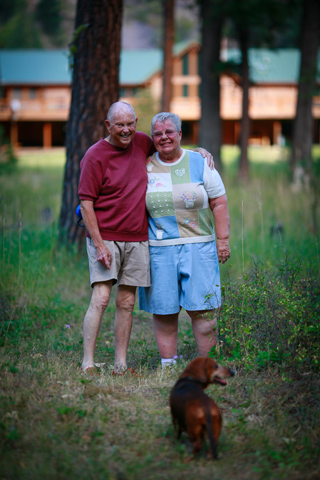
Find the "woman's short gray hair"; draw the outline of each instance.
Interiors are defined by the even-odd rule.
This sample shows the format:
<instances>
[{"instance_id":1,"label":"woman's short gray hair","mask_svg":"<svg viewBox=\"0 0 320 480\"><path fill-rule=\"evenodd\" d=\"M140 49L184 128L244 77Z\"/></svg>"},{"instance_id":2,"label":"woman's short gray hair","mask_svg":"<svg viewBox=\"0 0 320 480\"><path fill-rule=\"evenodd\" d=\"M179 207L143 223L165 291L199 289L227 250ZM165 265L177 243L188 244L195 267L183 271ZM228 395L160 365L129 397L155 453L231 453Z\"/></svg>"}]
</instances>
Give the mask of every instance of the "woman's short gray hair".
<instances>
[{"instance_id":1,"label":"woman's short gray hair","mask_svg":"<svg viewBox=\"0 0 320 480\"><path fill-rule=\"evenodd\" d=\"M153 117L151 125L151 135L153 135L154 127L155 123L158 121L162 123L163 123L167 120L171 121L175 127L177 131L181 131L181 120L179 116L173 113L165 112L160 112Z\"/></svg>"}]
</instances>

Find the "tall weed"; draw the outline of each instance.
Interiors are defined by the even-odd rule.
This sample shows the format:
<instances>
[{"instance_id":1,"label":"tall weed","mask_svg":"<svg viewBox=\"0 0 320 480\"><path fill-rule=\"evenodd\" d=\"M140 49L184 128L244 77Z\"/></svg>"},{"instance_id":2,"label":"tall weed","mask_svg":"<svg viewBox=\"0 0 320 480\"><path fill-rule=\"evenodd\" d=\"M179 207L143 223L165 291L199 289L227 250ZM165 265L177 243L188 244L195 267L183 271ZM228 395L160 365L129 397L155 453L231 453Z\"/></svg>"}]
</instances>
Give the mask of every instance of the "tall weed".
<instances>
[{"instance_id":1,"label":"tall weed","mask_svg":"<svg viewBox=\"0 0 320 480\"><path fill-rule=\"evenodd\" d=\"M217 356L222 359L228 359L240 364L245 364L247 368L262 368L273 366L297 370L306 369L320 369L320 326L319 322L320 314L320 278L312 272L306 272L302 270L303 257L297 256L291 256L285 255L276 268L259 261L255 261L251 270L238 280L229 279L223 287L223 305L219 313L219 344L212 352L212 356Z\"/></svg>"}]
</instances>

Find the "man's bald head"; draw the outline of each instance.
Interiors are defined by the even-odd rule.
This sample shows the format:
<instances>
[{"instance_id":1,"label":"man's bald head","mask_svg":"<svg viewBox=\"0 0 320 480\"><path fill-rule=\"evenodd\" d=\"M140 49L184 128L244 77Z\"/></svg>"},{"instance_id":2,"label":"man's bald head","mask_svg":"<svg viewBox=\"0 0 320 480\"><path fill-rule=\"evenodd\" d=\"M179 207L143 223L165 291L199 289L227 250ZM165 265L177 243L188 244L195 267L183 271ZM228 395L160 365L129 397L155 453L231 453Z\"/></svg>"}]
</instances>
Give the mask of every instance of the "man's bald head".
<instances>
[{"instance_id":1,"label":"man's bald head","mask_svg":"<svg viewBox=\"0 0 320 480\"><path fill-rule=\"evenodd\" d=\"M107 119L110 123L114 121L114 116L119 113L124 112L129 112L133 114L135 119L136 117L135 112L133 106L128 103L120 101L113 103L108 110Z\"/></svg>"},{"instance_id":2,"label":"man's bald head","mask_svg":"<svg viewBox=\"0 0 320 480\"><path fill-rule=\"evenodd\" d=\"M136 131L137 119L133 107L129 104L125 102L115 102L109 109L107 118L105 122L109 135L105 140L116 147L127 148L133 139Z\"/></svg>"}]
</instances>

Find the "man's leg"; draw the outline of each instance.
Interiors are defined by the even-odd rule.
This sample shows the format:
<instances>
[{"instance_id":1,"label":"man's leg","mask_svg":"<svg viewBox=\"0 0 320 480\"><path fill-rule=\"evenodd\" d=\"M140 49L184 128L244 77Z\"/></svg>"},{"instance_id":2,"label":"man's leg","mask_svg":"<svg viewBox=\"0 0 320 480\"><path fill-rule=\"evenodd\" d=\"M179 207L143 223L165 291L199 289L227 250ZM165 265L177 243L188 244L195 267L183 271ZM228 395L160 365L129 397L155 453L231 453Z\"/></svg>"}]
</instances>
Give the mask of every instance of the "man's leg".
<instances>
[{"instance_id":1,"label":"man's leg","mask_svg":"<svg viewBox=\"0 0 320 480\"><path fill-rule=\"evenodd\" d=\"M207 356L212 347L217 344L217 322L216 317L212 316L214 315L213 311L187 311L192 321L192 327L195 340L199 356Z\"/></svg>"},{"instance_id":2,"label":"man's leg","mask_svg":"<svg viewBox=\"0 0 320 480\"><path fill-rule=\"evenodd\" d=\"M120 371L125 370L127 366L126 357L132 327L133 315L133 311L135 303L135 296L136 288L135 286L119 285L117 290L116 299L116 312L114 324L115 336L115 356L114 371Z\"/></svg>"},{"instance_id":3,"label":"man's leg","mask_svg":"<svg viewBox=\"0 0 320 480\"><path fill-rule=\"evenodd\" d=\"M83 340L84 356L82 366L81 365L82 370L86 370L88 368L94 367L94 354L97 340L100 329L102 317L105 310L108 305L112 286L112 280L107 282L98 282L93 285L93 289L91 301L87 312L84 319L83 330Z\"/></svg>"},{"instance_id":4,"label":"man's leg","mask_svg":"<svg viewBox=\"0 0 320 480\"><path fill-rule=\"evenodd\" d=\"M172 357L177 355L178 324L178 317L179 313L168 315L161 315L153 314L153 325L154 333L159 352L162 359L171 359Z\"/></svg>"}]
</instances>

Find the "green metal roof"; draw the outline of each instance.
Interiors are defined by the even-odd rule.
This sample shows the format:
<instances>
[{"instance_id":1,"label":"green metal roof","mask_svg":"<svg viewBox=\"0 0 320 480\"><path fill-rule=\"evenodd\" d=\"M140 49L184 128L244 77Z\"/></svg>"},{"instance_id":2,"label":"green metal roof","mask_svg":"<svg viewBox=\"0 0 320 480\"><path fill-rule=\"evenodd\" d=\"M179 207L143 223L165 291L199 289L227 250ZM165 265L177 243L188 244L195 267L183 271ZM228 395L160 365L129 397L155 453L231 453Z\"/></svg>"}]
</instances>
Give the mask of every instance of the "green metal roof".
<instances>
[{"instance_id":1,"label":"green metal roof","mask_svg":"<svg viewBox=\"0 0 320 480\"><path fill-rule=\"evenodd\" d=\"M69 68L68 57L68 50L0 50L0 84L5 85L38 84L51 84L60 85L71 84L72 73ZM161 70L163 54L160 49L147 49L149 50L126 51L121 51L120 66L120 83L126 85L138 85L143 83L156 73Z\"/></svg>"},{"instance_id":2,"label":"green metal roof","mask_svg":"<svg viewBox=\"0 0 320 480\"><path fill-rule=\"evenodd\" d=\"M68 50L0 50L0 85L39 85L43 84L60 85L67 85L71 83L71 73L68 62ZM253 82L260 83L296 83L299 75L300 51L293 49L268 50L264 49L249 49L250 76ZM142 85L155 74L161 71L163 55L161 49L144 49L146 50L121 51L120 68L120 85ZM174 46L174 52L177 56L183 52L195 42L183 42ZM227 52L227 60L240 60L241 56L239 50L232 49ZM318 60L318 72L320 72L320 54Z\"/></svg>"},{"instance_id":3,"label":"green metal roof","mask_svg":"<svg viewBox=\"0 0 320 480\"><path fill-rule=\"evenodd\" d=\"M0 82L2 85L41 84L65 85L71 83L71 73L69 69L68 58L68 50L38 50L0 50Z\"/></svg>"},{"instance_id":4,"label":"green metal roof","mask_svg":"<svg viewBox=\"0 0 320 480\"><path fill-rule=\"evenodd\" d=\"M296 49L281 49L277 50L257 49L250 49L248 57L250 68L250 77L253 82L258 83L297 83L299 77L300 59L300 51ZM227 60L241 61L241 52L237 49L230 49L227 53Z\"/></svg>"},{"instance_id":5,"label":"green metal roof","mask_svg":"<svg viewBox=\"0 0 320 480\"><path fill-rule=\"evenodd\" d=\"M161 71L163 63L163 51L160 49L142 49L138 50L124 50L121 52L120 63L120 85L136 85L143 84L155 74ZM184 41L176 44L173 49L174 55L179 55L190 46L194 45L194 42L190 41Z\"/></svg>"},{"instance_id":6,"label":"green metal roof","mask_svg":"<svg viewBox=\"0 0 320 480\"><path fill-rule=\"evenodd\" d=\"M146 81L160 70L162 66L163 52L159 49L144 49L142 50L122 51L120 59L120 85L138 85Z\"/></svg>"},{"instance_id":7,"label":"green metal roof","mask_svg":"<svg viewBox=\"0 0 320 480\"><path fill-rule=\"evenodd\" d=\"M0 78L2 84L69 84L71 81L71 72L68 65L68 50L0 50ZM159 71L161 71L163 59L163 53L161 49L142 49L140 50L125 50L121 52L120 63L120 83L123 85L138 85L143 83ZM191 42L180 42L174 46L174 54L178 54L189 46Z\"/></svg>"}]
</instances>

